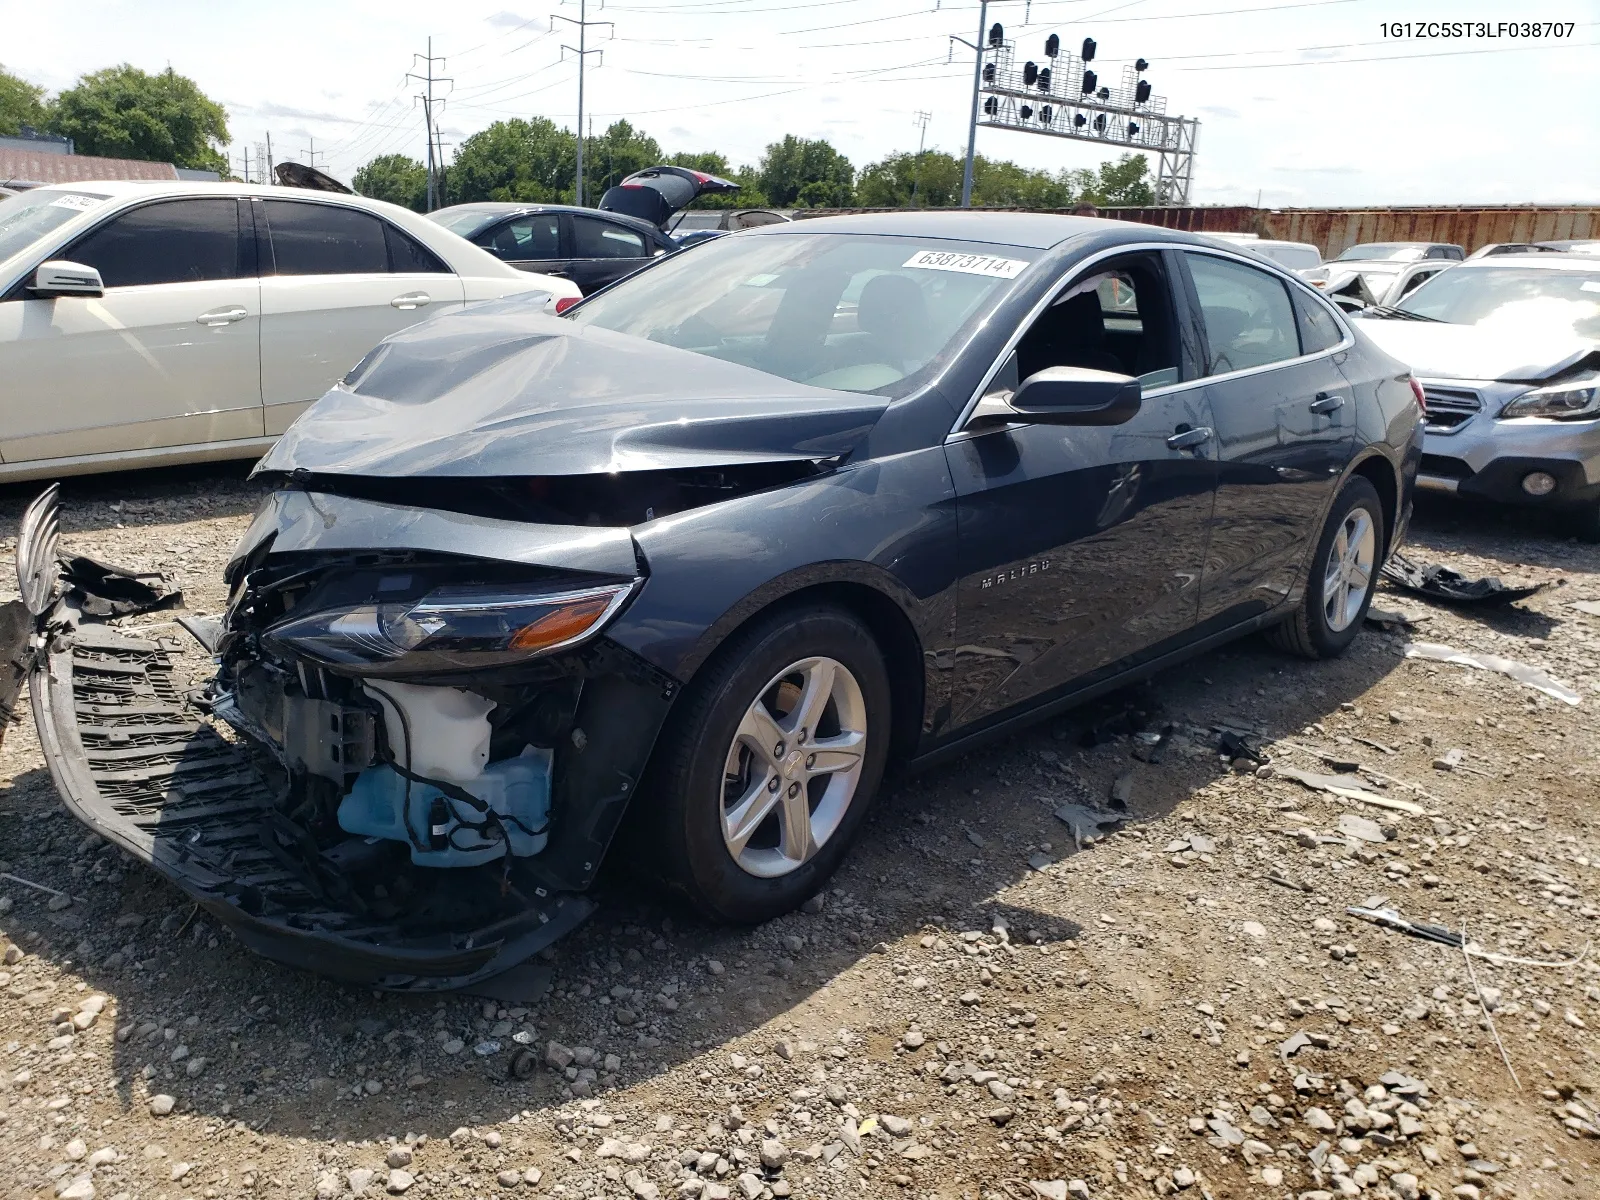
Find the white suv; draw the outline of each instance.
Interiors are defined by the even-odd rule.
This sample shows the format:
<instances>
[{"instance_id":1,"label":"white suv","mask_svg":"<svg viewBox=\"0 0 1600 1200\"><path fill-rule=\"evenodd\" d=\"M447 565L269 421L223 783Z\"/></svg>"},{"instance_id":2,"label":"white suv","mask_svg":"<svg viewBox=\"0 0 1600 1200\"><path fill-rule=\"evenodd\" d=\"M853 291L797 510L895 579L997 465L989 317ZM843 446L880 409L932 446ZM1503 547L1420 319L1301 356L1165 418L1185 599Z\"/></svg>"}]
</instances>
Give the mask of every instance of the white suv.
<instances>
[{"instance_id":1,"label":"white suv","mask_svg":"<svg viewBox=\"0 0 1600 1200\"><path fill-rule=\"evenodd\" d=\"M258 455L382 338L434 312L527 292L532 306L550 310L580 295L571 281L517 270L424 217L396 206L355 196L253 185L118 181L44 187L0 199L0 481Z\"/></svg>"}]
</instances>

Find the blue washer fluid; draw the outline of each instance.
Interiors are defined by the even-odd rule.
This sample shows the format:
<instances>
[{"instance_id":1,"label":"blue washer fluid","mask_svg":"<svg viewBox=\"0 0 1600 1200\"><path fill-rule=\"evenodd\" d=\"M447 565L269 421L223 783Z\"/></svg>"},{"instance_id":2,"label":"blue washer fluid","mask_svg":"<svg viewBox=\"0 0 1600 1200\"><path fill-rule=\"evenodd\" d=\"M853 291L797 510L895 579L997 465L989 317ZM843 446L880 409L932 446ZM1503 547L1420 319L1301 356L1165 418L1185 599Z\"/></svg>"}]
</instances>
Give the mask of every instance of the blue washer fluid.
<instances>
[{"instance_id":1,"label":"blue washer fluid","mask_svg":"<svg viewBox=\"0 0 1600 1200\"><path fill-rule=\"evenodd\" d=\"M351 834L395 840L409 844L414 865L430 867L469 867L500 858L508 849L497 828L470 806L451 798L431 785L408 781L386 763L363 770L337 810L340 827ZM478 778L457 785L479 799L499 815L513 856L531 856L544 850L548 835L524 830L543 830L548 821L550 804L551 750L529 747L518 757L489 764Z\"/></svg>"}]
</instances>

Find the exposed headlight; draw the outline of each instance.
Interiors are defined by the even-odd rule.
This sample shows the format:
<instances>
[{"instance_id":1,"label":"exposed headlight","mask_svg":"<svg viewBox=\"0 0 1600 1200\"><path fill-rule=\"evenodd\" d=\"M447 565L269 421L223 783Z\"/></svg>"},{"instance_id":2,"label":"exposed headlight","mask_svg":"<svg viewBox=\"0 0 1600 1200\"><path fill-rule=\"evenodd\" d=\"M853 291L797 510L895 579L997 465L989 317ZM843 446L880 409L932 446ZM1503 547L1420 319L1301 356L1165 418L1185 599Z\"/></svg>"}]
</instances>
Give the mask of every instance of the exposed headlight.
<instances>
[{"instance_id":1,"label":"exposed headlight","mask_svg":"<svg viewBox=\"0 0 1600 1200\"><path fill-rule=\"evenodd\" d=\"M262 633L263 643L274 652L304 657L361 674L421 674L481 668L515 663L578 644L599 631L624 603L636 585L630 583L529 595L500 586L439 586L418 600L380 601L327 608L283 620Z\"/></svg>"},{"instance_id":2,"label":"exposed headlight","mask_svg":"<svg viewBox=\"0 0 1600 1200\"><path fill-rule=\"evenodd\" d=\"M1501 418L1530 417L1560 420L1589 419L1600 415L1600 378L1592 377L1531 390L1514 399L1500 414Z\"/></svg>"}]
</instances>

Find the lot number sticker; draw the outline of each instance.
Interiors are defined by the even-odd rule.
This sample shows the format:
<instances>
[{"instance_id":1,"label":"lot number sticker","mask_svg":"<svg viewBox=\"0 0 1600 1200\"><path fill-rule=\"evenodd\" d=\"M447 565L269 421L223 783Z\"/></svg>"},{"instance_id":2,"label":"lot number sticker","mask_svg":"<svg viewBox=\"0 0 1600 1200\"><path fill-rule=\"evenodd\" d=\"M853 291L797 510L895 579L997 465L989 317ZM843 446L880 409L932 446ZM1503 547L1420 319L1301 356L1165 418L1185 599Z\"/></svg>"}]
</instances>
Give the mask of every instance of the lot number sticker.
<instances>
[{"instance_id":1,"label":"lot number sticker","mask_svg":"<svg viewBox=\"0 0 1600 1200\"><path fill-rule=\"evenodd\" d=\"M51 201L51 206L83 211L91 210L101 203L101 199L93 196L78 194L65 194Z\"/></svg>"},{"instance_id":2,"label":"lot number sticker","mask_svg":"<svg viewBox=\"0 0 1600 1200\"><path fill-rule=\"evenodd\" d=\"M1030 264L1026 261L1009 259L979 254L926 250L913 255L902 266L972 274L997 278L1010 279L1015 278Z\"/></svg>"}]
</instances>

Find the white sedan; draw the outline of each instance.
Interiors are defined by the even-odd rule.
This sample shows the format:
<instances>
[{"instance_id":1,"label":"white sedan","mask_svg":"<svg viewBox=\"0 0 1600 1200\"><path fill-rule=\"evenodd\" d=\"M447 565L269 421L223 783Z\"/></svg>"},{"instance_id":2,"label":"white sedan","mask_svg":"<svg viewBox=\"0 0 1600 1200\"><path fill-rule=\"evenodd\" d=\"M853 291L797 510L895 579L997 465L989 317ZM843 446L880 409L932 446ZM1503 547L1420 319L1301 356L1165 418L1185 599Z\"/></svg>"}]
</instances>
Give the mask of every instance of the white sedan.
<instances>
[{"instance_id":1,"label":"white sedan","mask_svg":"<svg viewBox=\"0 0 1600 1200\"><path fill-rule=\"evenodd\" d=\"M519 271L435 223L403 208L357 196L255 185L116 181L42 187L0 199L0 481L260 455L295 418L386 336L434 312L528 292L529 306L559 311L581 294L569 280Z\"/></svg>"}]
</instances>

